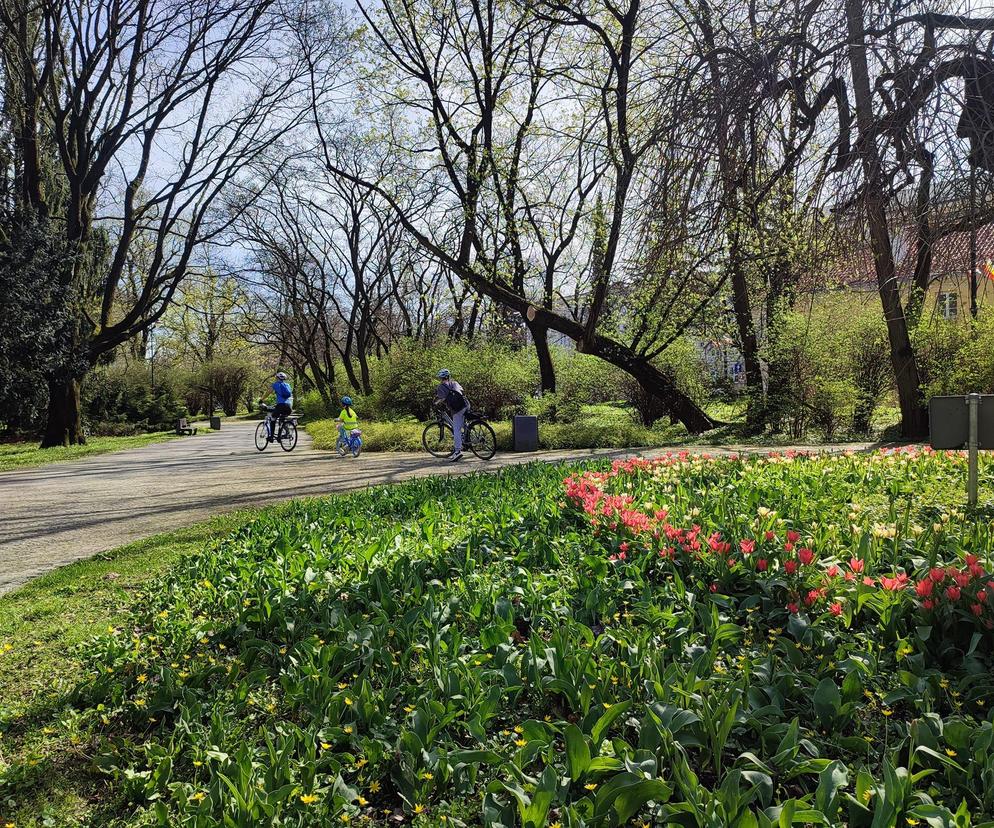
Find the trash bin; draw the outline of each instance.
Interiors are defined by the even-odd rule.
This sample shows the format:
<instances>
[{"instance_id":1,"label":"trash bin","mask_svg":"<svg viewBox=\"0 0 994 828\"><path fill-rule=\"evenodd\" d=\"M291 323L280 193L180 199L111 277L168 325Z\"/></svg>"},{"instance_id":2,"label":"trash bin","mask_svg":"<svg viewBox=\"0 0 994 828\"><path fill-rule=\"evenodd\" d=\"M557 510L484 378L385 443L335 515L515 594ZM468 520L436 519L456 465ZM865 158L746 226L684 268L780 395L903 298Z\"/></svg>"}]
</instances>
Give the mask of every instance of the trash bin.
<instances>
[{"instance_id":1,"label":"trash bin","mask_svg":"<svg viewBox=\"0 0 994 828\"><path fill-rule=\"evenodd\" d=\"M517 415L512 418L512 434L513 452L533 452L538 450L538 420L536 416Z\"/></svg>"},{"instance_id":2,"label":"trash bin","mask_svg":"<svg viewBox=\"0 0 994 828\"><path fill-rule=\"evenodd\" d=\"M221 426L221 418L218 416L210 416L210 428L215 431L220 430Z\"/></svg>"}]
</instances>

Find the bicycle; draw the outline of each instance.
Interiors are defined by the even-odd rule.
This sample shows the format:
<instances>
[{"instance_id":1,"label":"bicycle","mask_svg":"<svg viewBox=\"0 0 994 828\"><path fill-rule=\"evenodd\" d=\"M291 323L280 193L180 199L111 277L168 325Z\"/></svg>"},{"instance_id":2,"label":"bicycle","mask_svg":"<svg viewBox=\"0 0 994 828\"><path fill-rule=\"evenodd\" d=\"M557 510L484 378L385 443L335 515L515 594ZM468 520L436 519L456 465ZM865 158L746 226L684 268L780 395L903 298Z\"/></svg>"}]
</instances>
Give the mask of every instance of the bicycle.
<instances>
[{"instance_id":1,"label":"bicycle","mask_svg":"<svg viewBox=\"0 0 994 828\"><path fill-rule=\"evenodd\" d=\"M483 415L469 410L465 418L463 433L463 444L478 458L486 461L492 459L496 452L496 434ZM451 455L454 449L454 432L451 418L447 412L439 411L436 420L425 425L422 436L422 444L426 451L434 457L445 458Z\"/></svg>"},{"instance_id":2,"label":"bicycle","mask_svg":"<svg viewBox=\"0 0 994 828\"><path fill-rule=\"evenodd\" d=\"M344 437L340 434L336 442L336 449L340 457L345 457L350 452L355 459L360 455L362 449L361 430L357 428L350 430Z\"/></svg>"},{"instance_id":3,"label":"bicycle","mask_svg":"<svg viewBox=\"0 0 994 828\"><path fill-rule=\"evenodd\" d=\"M274 434L274 439L286 453L295 449L298 439L298 432L297 425L298 415L291 414L281 420L274 421L272 417L273 407L260 403L259 410L265 413L266 417L258 424L255 434L255 446L260 453L265 450L270 441L269 437L270 431L269 424L272 423L274 429L279 426L278 433Z\"/></svg>"}]
</instances>

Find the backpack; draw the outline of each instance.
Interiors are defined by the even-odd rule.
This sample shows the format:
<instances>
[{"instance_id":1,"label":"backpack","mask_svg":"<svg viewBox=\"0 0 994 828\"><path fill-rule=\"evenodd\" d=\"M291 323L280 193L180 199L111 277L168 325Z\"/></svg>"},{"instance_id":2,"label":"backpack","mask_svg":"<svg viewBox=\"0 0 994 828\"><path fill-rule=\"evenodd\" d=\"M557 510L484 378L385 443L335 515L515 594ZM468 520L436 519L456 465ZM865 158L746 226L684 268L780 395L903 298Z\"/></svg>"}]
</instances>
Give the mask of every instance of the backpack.
<instances>
[{"instance_id":1,"label":"backpack","mask_svg":"<svg viewBox=\"0 0 994 828\"><path fill-rule=\"evenodd\" d=\"M446 390L445 400L444 401L447 408L454 413L461 411L468 405L465 396L454 386L449 386Z\"/></svg>"}]
</instances>

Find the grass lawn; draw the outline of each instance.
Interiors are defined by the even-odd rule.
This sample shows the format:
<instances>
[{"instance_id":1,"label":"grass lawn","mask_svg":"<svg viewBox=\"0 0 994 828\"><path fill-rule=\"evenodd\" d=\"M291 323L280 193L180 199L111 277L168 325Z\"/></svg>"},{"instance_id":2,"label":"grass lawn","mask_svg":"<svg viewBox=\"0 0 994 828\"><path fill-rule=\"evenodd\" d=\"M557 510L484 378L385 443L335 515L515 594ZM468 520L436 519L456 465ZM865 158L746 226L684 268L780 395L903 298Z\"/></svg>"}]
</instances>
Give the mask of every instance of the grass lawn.
<instances>
[{"instance_id":1,"label":"grass lawn","mask_svg":"<svg viewBox=\"0 0 994 828\"><path fill-rule=\"evenodd\" d=\"M202 551L213 539L250 519L251 512L231 513L177 532L150 538L53 571L0 598L0 826L11 820L17 825L83 825L101 809L90 807L104 781L86 771L88 744L77 724L78 717L67 704L67 694L81 680L80 646L98 632L125 620L138 595L151 579L169 569L184 555ZM20 757L20 774L10 777L10 757ZM13 779L21 786L18 797L4 796Z\"/></svg>"},{"instance_id":2,"label":"grass lawn","mask_svg":"<svg viewBox=\"0 0 994 828\"><path fill-rule=\"evenodd\" d=\"M810 435L801 440L782 435L743 435L744 402L715 403L708 407L708 414L727 424L703 435L690 435L682 425L660 420L649 429L636 422L629 407L622 403L608 403L583 406L581 419L575 423L539 423L540 448L550 450L600 448L656 448L690 446L739 444L761 447L787 446L799 443L810 445L837 444L845 440L832 441L816 435ZM421 438L424 423L412 417L390 421L360 420L365 451L422 451ZM314 447L321 450L334 450L337 437L337 426L334 419L303 420L302 425L312 437ZM512 449L512 430L510 421L492 422L497 436L498 450L507 451Z\"/></svg>"},{"instance_id":3,"label":"grass lawn","mask_svg":"<svg viewBox=\"0 0 994 828\"><path fill-rule=\"evenodd\" d=\"M145 434L117 437L89 437L85 445L65 447L39 448L37 442L0 443L0 471L41 465L54 462L62 462L80 459L84 457L140 447L176 437L172 432L156 432Z\"/></svg>"},{"instance_id":4,"label":"grass lawn","mask_svg":"<svg viewBox=\"0 0 994 828\"><path fill-rule=\"evenodd\" d=\"M564 826L786 826L994 825L994 678L994 463L984 458L980 512L963 511L964 458L910 450L865 456L667 459L572 466L536 464L465 478L430 478L338 497L287 504L130 547L106 560L75 565L0 600L0 825L198 826Z\"/></svg>"}]
</instances>

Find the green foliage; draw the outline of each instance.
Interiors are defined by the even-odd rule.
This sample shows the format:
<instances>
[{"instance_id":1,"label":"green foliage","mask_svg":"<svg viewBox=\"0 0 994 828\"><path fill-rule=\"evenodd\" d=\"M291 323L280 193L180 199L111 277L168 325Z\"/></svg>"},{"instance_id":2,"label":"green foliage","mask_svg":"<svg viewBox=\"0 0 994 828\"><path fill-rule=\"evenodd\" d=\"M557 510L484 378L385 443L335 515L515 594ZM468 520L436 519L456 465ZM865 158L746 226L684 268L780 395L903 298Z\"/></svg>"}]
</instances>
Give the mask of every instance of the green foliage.
<instances>
[{"instance_id":1,"label":"green foliage","mask_svg":"<svg viewBox=\"0 0 994 828\"><path fill-rule=\"evenodd\" d=\"M21 717L6 718L0 802L35 803L48 778L72 766L91 768L107 781L93 794L103 824L193 826L441 825L602 827L636 824L729 826L979 824L994 817L994 738L989 713L994 636L986 626L994 601L975 614L960 596L928 609L914 586L888 587L886 579L966 576L975 602L988 577L994 548L989 513L971 517L949 505L962 496L963 458L913 452L850 457L682 458L568 469L536 465L465 478L437 478L270 510L168 570L80 652L84 671L76 689L50 704L60 718L48 731L87 749L49 754L18 742ZM34 818L32 810L14 810L18 826Z\"/></svg>"},{"instance_id":2,"label":"green foliage","mask_svg":"<svg viewBox=\"0 0 994 828\"><path fill-rule=\"evenodd\" d=\"M220 359L200 365L193 371L185 375L183 380L184 394L184 401L191 413L203 412L211 415L211 401L228 416L233 416L237 413L248 389L250 381L257 378L250 363L244 360L234 359Z\"/></svg>"},{"instance_id":3,"label":"green foliage","mask_svg":"<svg viewBox=\"0 0 994 828\"><path fill-rule=\"evenodd\" d=\"M878 307L864 296L839 295L825 296L807 308L782 314L777 338L763 356L776 366L778 375L789 377L789 384L770 399L769 417L775 428L799 438L812 427L830 437L842 433L866 433L883 398L892 385L886 329Z\"/></svg>"},{"instance_id":4,"label":"green foliage","mask_svg":"<svg viewBox=\"0 0 994 828\"><path fill-rule=\"evenodd\" d=\"M29 211L16 211L0 218L0 283L3 287L3 297L0 303L0 431L7 429L28 432L39 428L47 404L48 394L46 374L65 356L67 344L63 329L67 316L66 295L52 275L64 266L68 257L56 231Z\"/></svg>"},{"instance_id":5,"label":"green foliage","mask_svg":"<svg viewBox=\"0 0 994 828\"><path fill-rule=\"evenodd\" d=\"M159 431L174 428L177 419L187 414L187 409L180 400L168 376L157 375L155 387L152 386L150 372L146 363L128 364L122 362L96 368L89 374L83 389L83 402L84 418L89 424L91 431L96 434L119 435L132 434L144 431Z\"/></svg>"},{"instance_id":6,"label":"green foliage","mask_svg":"<svg viewBox=\"0 0 994 828\"><path fill-rule=\"evenodd\" d=\"M474 408L491 417L521 406L537 384L537 367L532 354L527 356L498 345L471 346L458 342L444 342L428 348L411 341L394 345L387 357L373 364L374 410L379 417L395 417L412 416L423 419L430 415L430 407L438 382L436 375L441 368L448 368L463 387Z\"/></svg>"},{"instance_id":7,"label":"green foliage","mask_svg":"<svg viewBox=\"0 0 994 828\"><path fill-rule=\"evenodd\" d=\"M973 392L990 393L994 390L994 315L994 308L983 307L974 323L930 317L922 319L913 332L924 394L928 398L937 395L964 394Z\"/></svg>"},{"instance_id":8,"label":"green foliage","mask_svg":"<svg viewBox=\"0 0 994 828\"><path fill-rule=\"evenodd\" d=\"M576 422L556 423L543 420L539 427L539 447L548 450L648 447L668 445L686 434L682 427L657 424L653 429L648 429L634 422L627 410L615 406L583 406L580 420ZM413 418L382 422L364 420L360 411L360 427L363 432L364 452L398 451L419 452L423 450L421 439L424 423ZM337 426L332 418L305 422L306 429L313 439L315 448L334 451L337 435ZM509 421L492 422L497 438L498 451L512 450L512 427Z\"/></svg>"}]
</instances>

